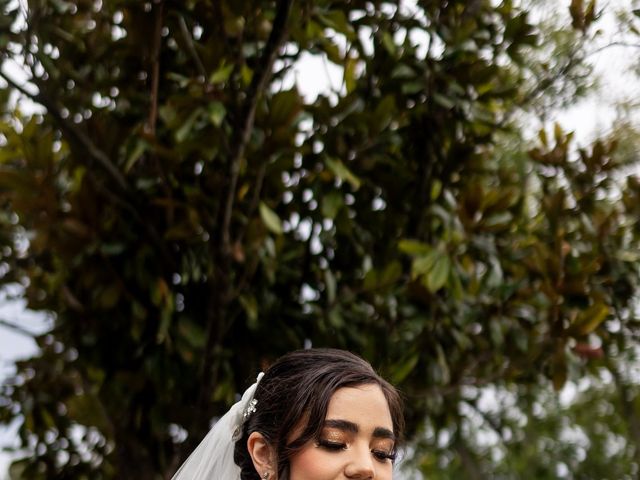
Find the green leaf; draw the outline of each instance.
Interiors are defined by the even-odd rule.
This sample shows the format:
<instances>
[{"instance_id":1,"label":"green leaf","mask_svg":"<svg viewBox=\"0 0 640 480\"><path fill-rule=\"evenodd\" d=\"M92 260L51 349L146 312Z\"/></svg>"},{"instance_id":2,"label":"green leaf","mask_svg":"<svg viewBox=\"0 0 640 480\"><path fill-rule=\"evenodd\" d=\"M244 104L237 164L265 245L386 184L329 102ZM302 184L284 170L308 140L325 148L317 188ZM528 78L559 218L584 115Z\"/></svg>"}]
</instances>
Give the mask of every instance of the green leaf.
<instances>
[{"instance_id":1,"label":"green leaf","mask_svg":"<svg viewBox=\"0 0 640 480\"><path fill-rule=\"evenodd\" d=\"M196 122L204 111L204 108L198 108L193 111L180 127L175 132L175 138L178 143L184 142L189 136L191 132L194 127Z\"/></svg>"},{"instance_id":2,"label":"green leaf","mask_svg":"<svg viewBox=\"0 0 640 480\"><path fill-rule=\"evenodd\" d=\"M131 169L141 157L148 148L149 144L145 141L139 138L135 143L135 145L128 157L124 169L124 173L129 173Z\"/></svg>"},{"instance_id":3,"label":"green leaf","mask_svg":"<svg viewBox=\"0 0 640 480\"><path fill-rule=\"evenodd\" d=\"M405 64L400 63L394 68L391 73L391 78L403 79L414 78L416 77L416 73L412 68Z\"/></svg>"},{"instance_id":4,"label":"green leaf","mask_svg":"<svg viewBox=\"0 0 640 480\"><path fill-rule=\"evenodd\" d=\"M362 285L363 290L368 291L376 289L379 283L379 277L378 273L376 269L372 268L365 274L363 281L363 287Z\"/></svg>"},{"instance_id":5,"label":"green leaf","mask_svg":"<svg viewBox=\"0 0 640 480\"><path fill-rule=\"evenodd\" d=\"M455 107L455 103L453 99L447 96L443 95L439 93L433 93L433 100L438 104L443 107L447 109L452 109Z\"/></svg>"},{"instance_id":6,"label":"green leaf","mask_svg":"<svg viewBox=\"0 0 640 480\"><path fill-rule=\"evenodd\" d=\"M504 342L504 335L502 322L505 320L501 318L492 318L489 323L489 331L491 340L493 344L496 348L500 348Z\"/></svg>"},{"instance_id":7,"label":"green leaf","mask_svg":"<svg viewBox=\"0 0 640 480\"><path fill-rule=\"evenodd\" d=\"M557 144L562 144L564 137L564 133L561 125L557 122L555 123L554 124L554 138Z\"/></svg>"},{"instance_id":8,"label":"green leaf","mask_svg":"<svg viewBox=\"0 0 640 480\"><path fill-rule=\"evenodd\" d=\"M398 281L402 274L402 265L397 261L393 261L388 264L385 268L381 275L380 282L383 285L389 287L394 285Z\"/></svg>"},{"instance_id":9,"label":"green leaf","mask_svg":"<svg viewBox=\"0 0 640 480\"><path fill-rule=\"evenodd\" d=\"M542 146L546 148L549 144L547 138L547 131L543 128L542 127L538 133L538 138L540 139L540 143L542 143Z\"/></svg>"},{"instance_id":10,"label":"green leaf","mask_svg":"<svg viewBox=\"0 0 640 480\"><path fill-rule=\"evenodd\" d=\"M392 372L392 382L395 384L399 384L404 381L407 377L415 368L418 362L420 357L419 353L412 353L407 359L403 360L401 364L397 369Z\"/></svg>"},{"instance_id":11,"label":"green leaf","mask_svg":"<svg viewBox=\"0 0 640 480\"><path fill-rule=\"evenodd\" d=\"M326 158L325 162L328 168L333 172L335 176L339 178L343 181L348 183L352 186L353 190L358 190L361 184L361 180L355 175L345 166L343 162L337 159Z\"/></svg>"},{"instance_id":12,"label":"green leaf","mask_svg":"<svg viewBox=\"0 0 640 480\"><path fill-rule=\"evenodd\" d=\"M344 63L344 59L342 51L340 47L335 43L329 39L321 39L320 45L325 53L328 60L337 65L341 65Z\"/></svg>"},{"instance_id":13,"label":"green leaf","mask_svg":"<svg viewBox=\"0 0 640 480\"><path fill-rule=\"evenodd\" d=\"M420 256L415 258L412 263L412 278L416 278L422 275L427 274L431 272L440 254L437 250L434 249L425 255Z\"/></svg>"},{"instance_id":14,"label":"green leaf","mask_svg":"<svg viewBox=\"0 0 640 480\"><path fill-rule=\"evenodd\" d=\"M181 320L178 324L178 330L181 336L187 341L190 346L194 348L199 349L205 346L206 342L206 333L202 327L194 322L189 320Z\"/></svg>"},{"instance_id":15,"label":"green leaf","mask_svg":"<svg viewBox=\"0 0 640 480\"><path fill-rule=\"evenodd\" d=\"M16 460L11 463L9 467L8 478L18 480L26 480L29 478L26 474L28 468L31 463L31 457L27 457L22 459Z\"/></svg>"},{"instance_id":16,"label":"green leaf","mask_svg":"<svg viewBox=\"0 0 640 480\"><path fill-rule=\"evenodd\" d=\"M177 83L181 88L185 88L189 83L190 80L189 77L173 72L168 72L166 75L167 79L171 80Z\"/></svg>"},{"instance_id":17,"label":"green leaf","mask_svg":"<svg viewBox=\"0 0 640 480\"><path fill-rule=\"evenodd\" d=\"M483 226L490 230L498 230L507 227L511 223L513 219L513 215L508 211L504 211L488 216L483 222Z\"/></svg>"},{"instance_id":18,"label":"green leaf","mask_svg":"<svg viewBox=\"0 0 640 480\"><path fill-rule=\"evenodd\" d=\"M406 239L402 239L398 244L398 249L402 252L411 255L423 255L428 254L434 249L429 245L424 243L416 240Z\"/></svg>"},{"instance_id":19,"label":"green leaf","mask_svg":"<svg viewBox=\"0 0 640 480\"><path fill-rule=\"evenodd\" d=\"M326 218L335 219L338 214L340 210L344 205L344 202L342 194L336 191L332 191L322 198L321 214Z\"/></svg>"},{"instance_id":20,"label":"green leaf","mask_svg":"<svg viewBox=\"0 0 640 480\"><path fill-rule=\"evenodd\" d=\"M125 251L126 247L126 243L114 242L106 242L99 246L100 252L106 256L115 256L119 255Z\"/></svg>"},{"instance_id":21,"label":"green leaf","mask_svg":"<svg viewBox=\"0 0 640 480\"><path fill-rule=\"evenodd\" d=\"M215 101L210 103L208 108L209 118L214 126L220 127L226 115L226 108L221 102Z\"/></svg>"},{"instance_id":22,"label":"green leaf","mask_svg":"<svg viewBox=\"0 0 640 480\"><path fill-rule=\"evenodd\" d=\"M263 202L260 202L259 209L260 215L266 227L272 232L278 235L283 234L283 229L282 222L278 215Z\"/></svg>"},{"instance_id":23,"label":"green leaf","mask_svg":"<svg viewBox=\"0 0 640 480\"><path fill-rule=\"evenodd\" d=\"M353 27L346 16L344 11L336 9L329 10L317 15L318 20L323 24L339 33L344 35L350 40L355 40L357 37Z\"/></svg>"},{"instance_id":24,"label":"green leaf","mask_svg":"<svg viewBox=\"0 0 640 480\"><path fill-rule=\"evenodd\" d=\"M159 118L168 126L173 126L174 123L177 117L177 113L174 107L170 105L166 104L159 107L158 112Z\"/></svg>"},{"instance_id":25,"label":"green leaf","mask_svg":"<svg viewBox=\"0 0 640 480\"><path fill-rule=\"evenodd\" d=\"M382 35L382 43L385 49L391 56L395 57L397 52L397 47L391 35L388 31L384 31Z\"/></svg>"},{"instance_id":26,"label":"green leaf","mask_svg":"<svg viewBox=\"0 0 640 480\"><path fill-rule=\"evenodd\" d=\"M442 192L443 184L440 180L435 179L432 183L431 191L431 195L430 196L432 201L433 201L437 200L441 193Z\"/></svg>"},{"instance_id":27,"label":"green leaf","mask_svg":"<svg viewBox=\"0 0 640 480\"><path fill-rule=\"evenodd\" d=\"M357 83L356 68L358 64L358 60L354 58L347 58L346 62L345 62L343 78L347 94L349 94L354 91Z\"/></svg>"},{"instance_id":28,"label":"green leaf","mask_svg":"<svg viewBox=\"0 0 640 480\"><path fill-rule=\"evenodd\" d=\"M439 377L440 383L445 385L450 383L451 378L451 374L449 366L447 360L447 358L441 345L437 343L436 347L437 355L437 362L439 369L440 379Z\"/></svg>"},{"instance_id":29,"label":"green leaf","mask_svg":"<svg viewBox=\"0 0 640 480\"><path fill-rule=\"evenodd\" d=\"M247 66L248 65L243 64L240 71L242 82L245 87L249 86L252 80L253 76L254 73L252 69Z\"/></svg>"},{"instance_id":30,"label":"green leaf","mask_svg":"<svg viewBox=\"0 0 640 480\"><path fill-rule=\"evenodd\" d=\"M233 70L234 66L233 64L225 65L223 64L215 71L210 75L209 80L210 83L215 85L221 83L226 82L229 78Z\"/></svg>"},{"instance_id":31,"label":"green leaf","mask_svg":"<svg viewBox=\"0 0 640 480\"><path fill-rule=\"evenodd\" d=\"M161 310L160 315L160 324L157 332L156 339L156 343L160 344L164 343L167 338L169 330L173 317L172 313L172 309L169 305Z\"/></svg>"},{"instance_id":32,"label":"green leaf","mask_svg":"<svg viewBox=\"0 0 640 480\"><path fill-rule=\"evenodd\" d=\"M431 292L435 292L444 286L449 276L451 266L451 262L448 256L444 255L440 255L435 261L433 267L426 276L426 286Z\"/></svg>"},{"instance_id":33,"label":"green leaf","mask_svg":"<svg viewBox=\"0 0 640 480\"><path fill-rule=\"evenodd\" d=\"M282 125L290 125L295 120L302 108L302 100L296 88L293 89L279 92L274 95L271 101L270 116L270 120L273 126Z\"/></svg>"},{"instance_id":34,"label":"green leaf","mask_svg":"<svg viewBox=\"0 0 640 480\"><path fill-rule=\"evenodd\" d=\"M393 120L396 109L396 105L395 98L391 95L386 95L376 107L373 113L373 117L372 118L374 131L379 132L385 131Z\"/></svg>"},{"instance_id":35,"label":"green leaf","mask_svg":"<svg viewBox=\"0 0 640 480\"><path fill-rule=\"evenodd\" d=\"M331 271L327 269L324 273L324 277L327 297L327 302L331 305L335 302L336 298L337 284L335 276Z\"/></svg>"},{"instance_id":36,"label":"green leaf","mask_svg":"<svg viewBox=\"0 0 640 480\"><path fill-rule=\"evenodd\" d=\"M403 82L401 86L401 92L405 95L412 95L424 91L426 87L423 81L412 81L410 82Z\"/></svg>"},{"instance_id":37,"label":"green leaf","mask_svg":"<svg viewBox=\"0 0 640 480\"><path fill-rule=\"evenodd\" d=\"M584 311L579 314L574 322L574 330L576 330L579 335L587 335L593 332L610 314L610 309L605 303L596 303Z\"/></svg>"},{"instance_id":38,"label":"green leaf","mask_svg":"<svg viewBox=\"0 0 640 480\"><path fill-rule=\"evenodd\" d=\"M255 296L247 294L239 296L239 301L247 317L247 324L248 328L252 330L256 330L258 326L258 311L259 307Z\"/></svg>"},{"instance_id":39,"label":"green leaf","mask_svg":"<svg viewBox=\"0 0 640 480\"><path fill-rule=\"evenodd\" d=\"M552 380L553 386L556 391L560 391L564 386L568 378L568 368L565 356L558 352L555 356L552 366Z\"/></svg>"},{"instance_id":40,"label":"green leaf","mask_svg":"<svg viewBox=\"0 0 640 480\"><path fill-rule=\"evenodd\" d=\"M328 313L329 324L336 329L340 329L344 328L345 322L343 317L340 311L340 309L336 308L332 308Z\"/></svg>"},{"instance_id":41,"label":"green leaf","mask_svg":"<svg viewBox=\"0 0 640 480\"><path fill-rule=\"evenodd\" d=\"M101 293L99 299L99 304L102 308L106 309L110 309L114 307L118 302L120 298L121 293L121 289L119 284L109 284Z\"/></svg>"}]
</instances>

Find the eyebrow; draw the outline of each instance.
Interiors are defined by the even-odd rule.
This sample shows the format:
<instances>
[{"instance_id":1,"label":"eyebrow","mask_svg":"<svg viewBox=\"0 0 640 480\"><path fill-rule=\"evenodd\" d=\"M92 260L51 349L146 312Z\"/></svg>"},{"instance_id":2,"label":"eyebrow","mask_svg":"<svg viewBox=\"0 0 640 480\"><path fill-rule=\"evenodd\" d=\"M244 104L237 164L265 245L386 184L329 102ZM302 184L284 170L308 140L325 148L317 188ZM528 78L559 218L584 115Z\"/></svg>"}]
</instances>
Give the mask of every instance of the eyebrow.
<instances>
[{"instance_id":1,"label":"eyebrow","mask_svg":"<svg viewBox=\"0 0 640 480\"><path fill-rule=\"evenodd\" d=\"M335 428L352 433L358 433L359 429L358 425L352 422L346 420L334 419L325 420L324 427ZM386 438L391 439L395 441L396 437L394 433L390 430L386 428L382 427L376 427L373 432L373 437L380 438Z\"/></svg>"}]
</instances>

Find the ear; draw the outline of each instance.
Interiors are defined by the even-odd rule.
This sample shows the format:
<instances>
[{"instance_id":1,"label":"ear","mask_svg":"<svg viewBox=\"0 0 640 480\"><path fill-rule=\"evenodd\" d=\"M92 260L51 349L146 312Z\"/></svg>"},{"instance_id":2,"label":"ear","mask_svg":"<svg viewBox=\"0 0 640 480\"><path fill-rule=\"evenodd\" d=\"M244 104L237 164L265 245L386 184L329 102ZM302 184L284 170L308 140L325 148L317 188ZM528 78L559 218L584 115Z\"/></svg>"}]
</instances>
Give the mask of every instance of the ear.
<instances>
[{"instance_id":1,"label":"ear","mask_svg":"<svg viewBox=\"0 0 640 480\"><path fill-rule=\"evenodd\" d=\"M249 436L247 442L247 448L253 462L255 468L261 478L273 478L275 463L275 451L262 434L258 432L252 432ZM269 473L269 476L264 477L265 473Z\"/></svg>"}]
</instances>

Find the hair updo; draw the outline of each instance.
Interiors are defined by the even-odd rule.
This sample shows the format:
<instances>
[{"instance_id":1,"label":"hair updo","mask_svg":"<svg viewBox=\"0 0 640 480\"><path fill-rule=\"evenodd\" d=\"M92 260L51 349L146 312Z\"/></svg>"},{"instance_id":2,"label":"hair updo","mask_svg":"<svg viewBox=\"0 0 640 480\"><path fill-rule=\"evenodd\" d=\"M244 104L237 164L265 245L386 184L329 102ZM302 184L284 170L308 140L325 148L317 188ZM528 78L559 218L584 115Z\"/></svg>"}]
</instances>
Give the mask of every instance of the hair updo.
<instances>
[{"instance_id":1,"label":"hair updo","mask_svg":"<svg viewBox=\"0 0 640 480\"><path fill-rule=\"evenodd\" d=\"M278 480L288 479L289 458L309 442L318 438L322 430L330 400L338 389L370 384L379 385L388 403L396 438L401 438L404 426L401 398L395 388L379 376L366 361L347 351L332 349L310 349L291 352L277 360L266 372L257 387L254 397L257 401L256 411L252 413L242 427L242 433L234 448L234 461L241 469L241 480L260 480L247 449L247 439L252 432L259 432L275 450L277 457ZM305 419L306 425L298 437L287 443L289 434Z\"/></svg>"}]
</instances>

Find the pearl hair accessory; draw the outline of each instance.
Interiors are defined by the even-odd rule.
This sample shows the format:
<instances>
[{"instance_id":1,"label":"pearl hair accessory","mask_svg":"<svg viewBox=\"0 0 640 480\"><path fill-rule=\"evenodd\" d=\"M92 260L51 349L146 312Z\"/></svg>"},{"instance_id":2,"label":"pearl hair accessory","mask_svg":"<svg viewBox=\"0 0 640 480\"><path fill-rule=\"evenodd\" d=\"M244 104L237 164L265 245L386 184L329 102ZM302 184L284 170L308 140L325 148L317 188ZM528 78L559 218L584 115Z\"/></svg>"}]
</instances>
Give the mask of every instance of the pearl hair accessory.
<instances>
[{"instance_id":1,"label":"pearl hair accessory","mask_svg":"<svg viewBox=\"0 0 640 480\"><path fill-rule=\"evenodd\" d=\"M256 409L256 406L258 402L256 399L252 399L247 406L243 413L243 422L244 422L249 418L251 414L255 413Z\"/></svg>"}]
</instances>

